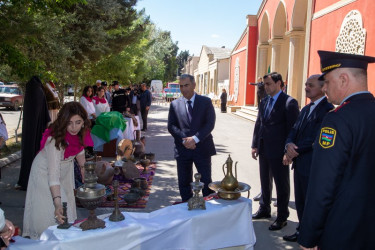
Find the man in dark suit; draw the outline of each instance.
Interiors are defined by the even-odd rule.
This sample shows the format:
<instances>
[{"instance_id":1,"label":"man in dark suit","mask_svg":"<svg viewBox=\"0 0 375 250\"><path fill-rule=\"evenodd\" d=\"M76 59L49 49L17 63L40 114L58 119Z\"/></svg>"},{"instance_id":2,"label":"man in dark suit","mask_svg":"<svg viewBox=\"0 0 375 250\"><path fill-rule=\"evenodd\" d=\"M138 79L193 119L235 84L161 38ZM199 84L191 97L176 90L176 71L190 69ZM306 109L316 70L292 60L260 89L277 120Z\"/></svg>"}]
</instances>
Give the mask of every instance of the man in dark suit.
<instances>
[{"instance_id":1,"label":"man in dark suit","mask_svg":"<svg viewBox=\"0 0 375 250\"><path fill-rule=\"evenodd\" d=\"M368 63L375 63L375 57L348 54L326 51L318 51L320 57L324 83L323 89L327 95L328 101L339 106L332 112L328 113L323 120L319 135L315 142L305 206L298 239L301 246L308 248L312 248L317 246L321 249L374 249L375 243L375 228L373 224L375 217L374 209L375 185L374 177L375 173L375 97L368 91L367 80L367 69Z\"/></svg>"},{"instance_id":2,"label":"man in dark suit","mask_svg":"<svg viewBox=\"0 0 375 250\"><path fill-rule=\"evenodd\" d=\"M141 86L141 92L139 96L140 104L140 108L143 124L142 132L143 131L147 131L147 118L150 107L151 106L152 98L151 92L147 89L147 87L145 83L142 83Z\"/></svg>"},{"instance_id":3,"label":"man in dark suit","mask_svg":"<svg viewBox=\"0 0 375 250\"><path fill-rule=\"evenodd\" d=\"M216 154L216 152L211 132L214 128L216 117L214 108L210 99L206 97L198 95L194 91L196 84L193 76L186 74L180 75L180 89L183 96L171 102L168 119L168 130L174 138L175 146L175 157L177 162L177 166L179 189L182 201L186 201L193 196L190 184L193 180L193 172L192 168L193 162L197 170L201 175L201 180L204 184L203 195L206 196L212 192L207 185L212 182L211 175L211 156Z\"/></svg>"},{"instance_id":4,"label":"man in dark suit","mask_svg":"<svg viewBox=\"0 0 375 250\"><path fill-rule=\"evenodd\" d=\"M264 76L263 80L266 92L269 96L261 101L257 119L254 130L252 146L252 157L256 160L259 154L261 187L262 195L260 201L260 209L253 215L253 219L270 218L271 207L270 209L272 189L272 176L275 182L277 194L277 219L270 225L269 230L279 230L284 227L287 223L286 221L289 215L288 205L290 196L289 168L283 165L282 161L283 159L285 142L287 137L299 114L299 110L297 101L283 92L282 88L284 85L281 74L274 72Z\"/></svg>"},{"instance_id":5,"label":"man in dark suit","mask_svg":"<svg viewBox=\"0 0 375 250\"><path fill-rule=\"evenodd\" d=\"M303 108L286 141L285 152L283 160L284 165L290 165L293 161L292 168L294 171L294 185L295 201L298 219L301 223L303 213L307 189L313 150L312 146L320 130L320 127L324 117L327 113L335 107L332 104L328 102L322 89L324 82L319 80L320 75L312 75L306 80L305 87L306 97L310 99L311 102ZM287 241L297 241L299 230L298 226L296 233L288 236L284 236L283 239Z\"/></svg>"}]
</instances>

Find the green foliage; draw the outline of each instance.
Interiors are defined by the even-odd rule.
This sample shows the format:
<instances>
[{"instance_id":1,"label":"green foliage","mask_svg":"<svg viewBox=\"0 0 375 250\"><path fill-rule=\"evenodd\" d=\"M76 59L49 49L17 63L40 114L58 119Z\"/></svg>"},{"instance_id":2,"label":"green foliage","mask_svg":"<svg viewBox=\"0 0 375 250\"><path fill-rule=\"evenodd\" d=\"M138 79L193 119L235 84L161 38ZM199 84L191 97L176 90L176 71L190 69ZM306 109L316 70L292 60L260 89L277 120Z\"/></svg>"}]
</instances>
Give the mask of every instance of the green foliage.
<instances>
[{"instance_id":1,"label":"green foliage","mask_svg":"<svg viewBox=\"0 0 375 250\"><path fill-rule=\"evenodd\" d=\"M149 82L153 79L161 79L165 82L175 80L178 66L177 59L178 45L172 41L170 32L160 30L150 22L149 17L144 15L144 11L137 12L134 7L138 0L9 0L0 2L0 43L0 79L6 81L17 81L26 82L32 75L39 75L43 81L53 80L62 94L65 84L74 84L76 90L86 85L93 85L96 79L102 79L110 82L116 79L125 84L145 82Z\"/></svg>"},{"instance_id":2,"label":"green foliage","mask_svg":"<svg viewBox=\"0 0 375 250\"><path fill-rule=\"evenodd\" d=\"M181 69L185 67L185 64L189 56L189 51L185 51L187 50L183 51L179 51L181 52L178 54L176 61L177 59L178 72L181 72Z\"/></svg>"}]
</instances>

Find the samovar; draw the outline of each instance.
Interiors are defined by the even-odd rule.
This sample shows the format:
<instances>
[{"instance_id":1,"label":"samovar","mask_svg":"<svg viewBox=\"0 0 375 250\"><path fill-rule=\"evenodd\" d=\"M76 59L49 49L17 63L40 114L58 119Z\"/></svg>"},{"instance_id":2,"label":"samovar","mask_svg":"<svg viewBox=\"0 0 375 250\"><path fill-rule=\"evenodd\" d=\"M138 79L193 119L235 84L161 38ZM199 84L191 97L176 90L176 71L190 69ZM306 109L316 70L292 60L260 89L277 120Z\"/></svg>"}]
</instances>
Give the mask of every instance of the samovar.
<instances>
[{"instance_id":1,"label":"samovar","mask_svg":"<svg viewBox=\"0 0 375 250\"><path fill-rule=\"evenodd\" d=\"M105 186L96 182L98 178L95 173L96 163L94 162L86 162L84 168L85 166L85 174L84 178L85 182L80 188L79 186L76 196L82 206L89 210L90 212L88 219L82 223L81 223L80 227L84 230L94 229L99 228L105 228L105 222L97 218L95 214L95 209L102 203L105 196L106 195Z\"/></svg>"}]
</instances>

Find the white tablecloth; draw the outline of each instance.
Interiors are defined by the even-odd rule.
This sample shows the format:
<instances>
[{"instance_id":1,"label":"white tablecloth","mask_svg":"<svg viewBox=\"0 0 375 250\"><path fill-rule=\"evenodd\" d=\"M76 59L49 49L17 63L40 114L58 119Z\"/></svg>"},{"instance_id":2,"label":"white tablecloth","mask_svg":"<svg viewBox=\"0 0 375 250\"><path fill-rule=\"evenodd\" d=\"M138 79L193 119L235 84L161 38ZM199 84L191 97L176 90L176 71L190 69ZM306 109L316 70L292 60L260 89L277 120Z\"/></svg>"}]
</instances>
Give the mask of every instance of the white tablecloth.
<instances>
[{"instance_id":1,"label":"white tablecloth","mask_svg":"<svg viewBox=\"0 0 375 250\"><path fill-rule=\"evenodd\" d=\"M120 222L112 222L105 218L106 228L84 231L76 227L72 227L67 230L60 230L53 226L48 228L42 235L40 241L36 241L20 238L16 238L16 243L12 244L11 249L37 249L41 250L48 249L141 249L213 249L230 247L235 246L242 246L246 249L253 249L256 240L251 219L252 210L251 200L242 197L237 201L214 200L206 202L206 210L196 210L188 211L186 203L168 207L149 213L122 212L125 216L125 220Z\"/></svg>"},{"instance_id":2,"label":"white tablecloth","mask_svg":"<svg viewBox=\"0 0 375 250\"><path fill-rule=\"evenodd\" d=\"M136 130L140 130L140 123L139 116L135 116L136 120L137 118L138 125L137 127L135 126L132 120L132 118L125 117L126 122L127 120L127 124L126 128L123 133L123 138L126 139L135 140L135 136L134 131Z\"/></svg>"}]
</instances>

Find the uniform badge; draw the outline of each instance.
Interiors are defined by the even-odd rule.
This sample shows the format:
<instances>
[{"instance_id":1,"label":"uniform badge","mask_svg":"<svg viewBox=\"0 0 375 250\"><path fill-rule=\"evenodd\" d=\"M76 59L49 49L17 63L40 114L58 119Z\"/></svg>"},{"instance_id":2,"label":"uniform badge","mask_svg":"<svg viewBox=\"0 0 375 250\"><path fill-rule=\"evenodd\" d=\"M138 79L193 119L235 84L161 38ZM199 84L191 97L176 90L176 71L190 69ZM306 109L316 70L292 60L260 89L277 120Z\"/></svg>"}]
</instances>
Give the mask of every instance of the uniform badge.
<instances>
[{"instance_id":1,"label":"uniform badge","mask_svg":"<svg viewBox=\"0 0 375 250\"><path fill-rule=\"evenodd\" d=\"M334 146L336 135L336 130L332 128L327 127L323 127L321 130L319 140L319 144L324 148L329 148Z\"/></svg>"}]
</instances>

